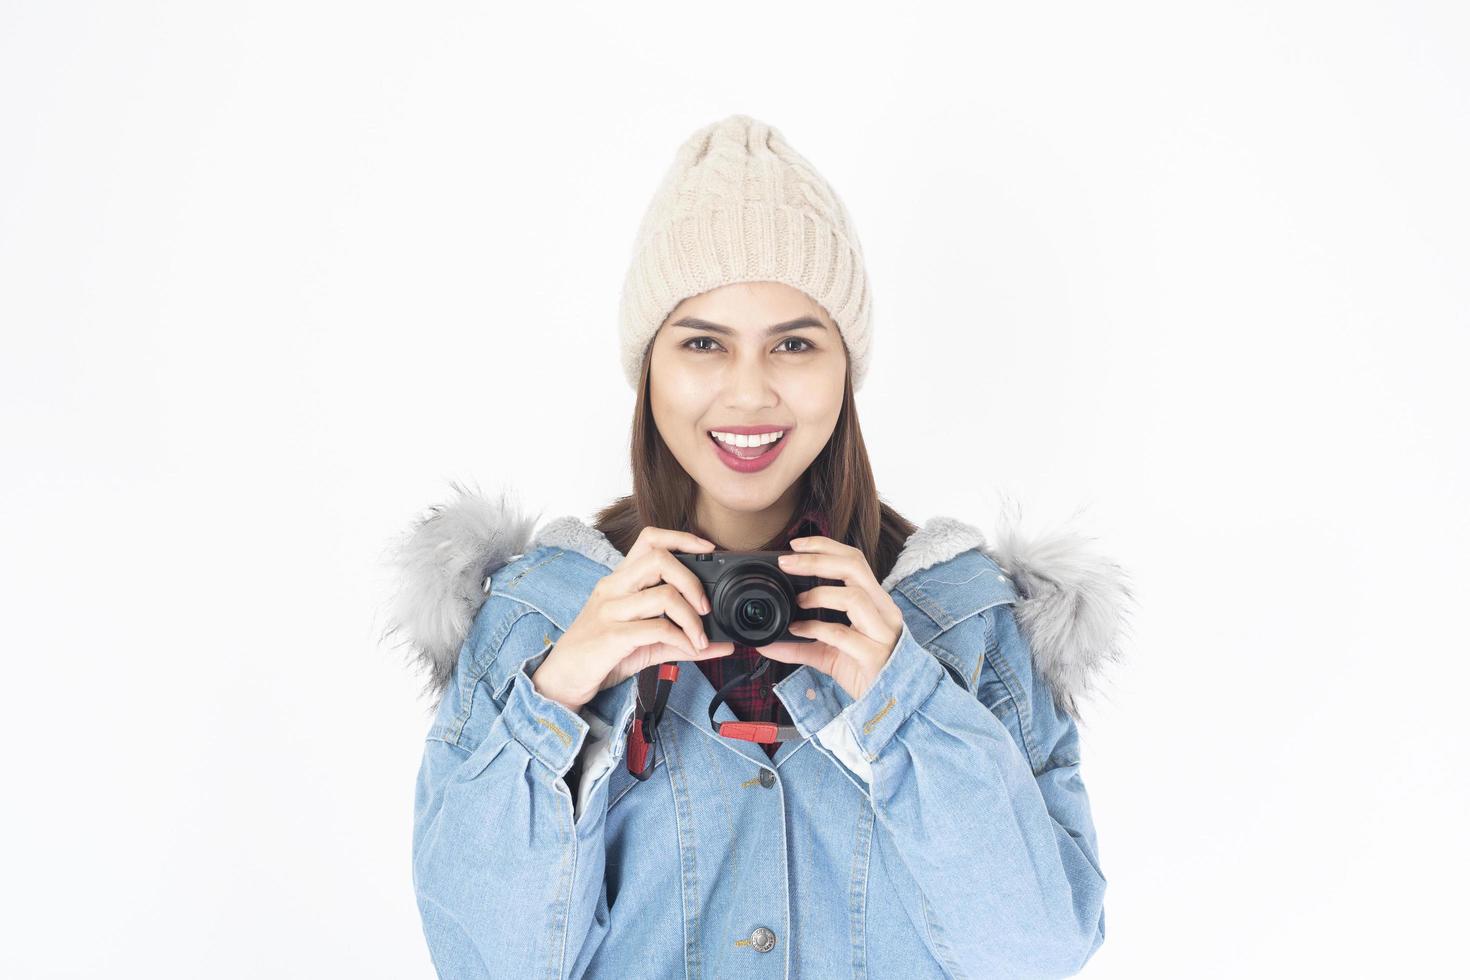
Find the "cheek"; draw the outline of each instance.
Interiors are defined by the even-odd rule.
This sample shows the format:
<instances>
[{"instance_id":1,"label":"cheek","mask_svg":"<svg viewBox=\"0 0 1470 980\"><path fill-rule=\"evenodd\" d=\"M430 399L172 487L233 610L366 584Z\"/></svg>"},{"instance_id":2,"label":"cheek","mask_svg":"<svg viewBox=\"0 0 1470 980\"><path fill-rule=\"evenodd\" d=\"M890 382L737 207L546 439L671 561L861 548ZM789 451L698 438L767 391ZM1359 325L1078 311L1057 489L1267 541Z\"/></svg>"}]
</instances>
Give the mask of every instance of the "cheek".
<instances>
[{"instance_id":1,"label":"cheek","mask_svg":"<svg viewBox=\"0 0 1470 980\"><path fill-rule=\"evenodd\" d=\"M678 439L687 439L689 433L693 432L696 422L707 414L707 399L697 397L699 392L679 391L667 391L660 405L655 408L655 418L659 421L666 432L677 433Z\"/></svg>"},{"instance_id":2,"label":"cheek","mask_svg":"<svg viewBox=\"0 0 1470 980\"><path fill-rule=\"evenodd\" d=\"M788 402L798 422L814 430L829 430L834 427L841 410L845 376L838 379L836 384L816 382L800 386L793 392Z\"/></svg>"},{"instance_id":3,"label":"cheek","mask_svg":"<svg viewBox=\"0 0 1470 980\"><path fill-rule=\"evenodd\" d=\"M662 370L650 379L650 402L655 415L672 423L697 418L704 412L708 397L708 386L702 384L688 372L673 370Z\"/></svg>"}]
</instances>

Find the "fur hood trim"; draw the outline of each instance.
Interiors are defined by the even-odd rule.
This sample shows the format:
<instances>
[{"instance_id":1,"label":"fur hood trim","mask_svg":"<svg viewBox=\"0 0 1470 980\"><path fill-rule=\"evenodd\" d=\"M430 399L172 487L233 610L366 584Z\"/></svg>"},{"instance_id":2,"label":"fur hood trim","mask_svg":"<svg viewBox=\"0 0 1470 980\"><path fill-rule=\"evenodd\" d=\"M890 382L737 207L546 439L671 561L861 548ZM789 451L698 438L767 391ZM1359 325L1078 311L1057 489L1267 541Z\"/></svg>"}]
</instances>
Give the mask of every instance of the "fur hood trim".
<instances>
[{"instance_id":1,"label":"fur hood trim","mask_svg":"<svg viewBox=\"0 0 1470 980\"><path fill-rule=\"evenodd\" d=\"M1013 514L1003 508L993 544L974 526L948 517L935 517L911 534L882 586L887 591L906 577L971 549L979 549L1011 576L1022 598L1014 607L1018 626L1027 636L1037 668L1052 689L1058 706L1076 718L1079 701L1091 693L1105 665L1122 660L1120 641L1128 630L1127 617L1134 600L1125 571L1093 548L1092 540L1071 527L1023 534L1018 507ZM527 515L506 489L493 497L452 482L458 499L430 507L391 548L396 584L384 638L407 647L407 659L428 677L424 692L437 702L452 678L462 644L485 597L491 574L511 561L541 546L555 546L578 552L612 569L625 557L599 530L574 516L557 517L532 534L540 514Z\"/></svg>"}]
</instances>

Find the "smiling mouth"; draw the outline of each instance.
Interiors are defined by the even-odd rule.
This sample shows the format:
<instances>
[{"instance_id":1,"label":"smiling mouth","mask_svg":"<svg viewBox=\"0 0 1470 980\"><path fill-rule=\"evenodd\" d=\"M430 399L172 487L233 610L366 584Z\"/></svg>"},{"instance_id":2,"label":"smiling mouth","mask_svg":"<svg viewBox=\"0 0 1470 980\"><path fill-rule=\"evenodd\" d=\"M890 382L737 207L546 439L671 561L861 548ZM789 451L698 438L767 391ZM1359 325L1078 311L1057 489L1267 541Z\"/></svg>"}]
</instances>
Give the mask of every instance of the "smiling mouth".
<instances>
[{"instance_id":1,"label":"smiling mouth","mask_svg":"<svg viewBox=\"0 0 1470 980\"><path fill-rule=\"evenodd\" d=\"M766 454L772 450L787 437L786 433L777 439L759 446L749 447L737 447L717 438L711 433L707 432L707 437L714 442L719 450L737 458L749 460L757 458Z\"/></svg>"}]
</instances>

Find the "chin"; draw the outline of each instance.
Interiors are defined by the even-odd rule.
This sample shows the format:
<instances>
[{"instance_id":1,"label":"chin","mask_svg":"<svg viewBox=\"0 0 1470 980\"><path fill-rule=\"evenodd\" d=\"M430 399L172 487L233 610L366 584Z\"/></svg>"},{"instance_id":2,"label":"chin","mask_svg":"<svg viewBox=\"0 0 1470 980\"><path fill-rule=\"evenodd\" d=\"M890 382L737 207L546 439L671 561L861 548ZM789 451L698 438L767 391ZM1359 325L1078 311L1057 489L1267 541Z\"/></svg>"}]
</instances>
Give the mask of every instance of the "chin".
<instances>
[{"instance_id":1,"label":"chin","mask_svg":"<svg viewBox=\"0 0 1470 980\"><path fill-rule=\"evenodd\" d=\"M711 499L727 510L743 513L758 514L770 507L780 497L780 491L757 493L753 488L745 494L740 496L729 494L727 486L717 484L713 486L706 484L701 487Z\"/></svg>"},{"instance_id":2,"label":"chin","mask_svg":"<svg viewBox=\"0 0 1470 980\"><path fill-rule=\"evenodd\" d=\"M697 480L705 494L712 500L728 510L754 514L760 513L776 502L788 486L784 481L776 479L770 473L761 473L759 482L738 474L716 472L704 480ZM737 484L736 480L744 480L746 485L742 487Z\"/></svg>"}]
</instances>

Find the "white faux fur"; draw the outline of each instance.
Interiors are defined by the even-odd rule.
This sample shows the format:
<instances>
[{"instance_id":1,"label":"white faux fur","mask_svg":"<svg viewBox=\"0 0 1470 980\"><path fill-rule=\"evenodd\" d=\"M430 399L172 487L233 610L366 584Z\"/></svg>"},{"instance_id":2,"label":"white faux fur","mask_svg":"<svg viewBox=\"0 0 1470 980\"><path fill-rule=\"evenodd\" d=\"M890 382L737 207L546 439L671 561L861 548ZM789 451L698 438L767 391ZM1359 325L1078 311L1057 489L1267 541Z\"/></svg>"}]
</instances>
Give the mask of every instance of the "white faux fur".
<instances>
[{"instance_id":1,"label":"white faux fur","mask_svg":"<svg viewBox=\"0 0 1470 980\"><path fill-rule=\"evenodd\" d=\"M1037 535L1020 531L1018 508L1014 516L1004 509L993 546L977 528L949 517L934 517L911 534L882 585L887 590L907 576L973 548L981 550L1011 576L1022 597L1015 610L1018 625L1028 638L1037 669L1052 688L1057 705L1076 718L1079 700L1090 692L1103 666L1122 657L1119 643L1133 597L1123 570L1091 547L1090 539L1066 527ZM410 658L429 676L425 692L437 702L452 677L459 649L485 597L490 573L538 546L553 545L576 551L611 568L624 557L600 531L574 516L557 517L532 535L538 515L528 517L505 490L496 499L453 483L459 499L429 508L392 549L398 580L385 636L408 645Z\"/></svg>"},{"instance_id":2,"label":"white faux fur","mask_svg":"<svg viewBox=\"0 0 1470 980\"><path fill-rule=\"evenodd\" d=\"M459 649L485 597L484 584L491 573L526 551L526 544L537 516L527 517L504 490L496 500L452 482L458 499L431 507L393 547L392 557L397 573L397 586L383 637L407 644L411 659L429 675L424 693L431 696L435 706L454 674Z\"/></svg>"},{"instance_id":3,"label":"white faux fur","mask_svg":"<svg viewBox=\"0 0 1470 980\"><path fill-rule=\"evenodd\" d=\"M1014 607L1017 624L1027 638L1037 669L1051 686L1057 706L1076 719L1079 714L1079 701L1087 698L1107 664L1123 660L1121 640L1129 631L1128 617L1136 601L1126 572L1092 547L1092 540L1073 528L1060 527L1041 533L1023 533L1020 528L1020 509L1017 504L1014 514L1003 507L994 544L984 549L1013 579L1024 599Z\"/></svg>"}]
</instances>

